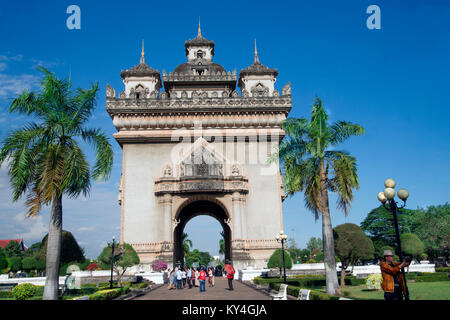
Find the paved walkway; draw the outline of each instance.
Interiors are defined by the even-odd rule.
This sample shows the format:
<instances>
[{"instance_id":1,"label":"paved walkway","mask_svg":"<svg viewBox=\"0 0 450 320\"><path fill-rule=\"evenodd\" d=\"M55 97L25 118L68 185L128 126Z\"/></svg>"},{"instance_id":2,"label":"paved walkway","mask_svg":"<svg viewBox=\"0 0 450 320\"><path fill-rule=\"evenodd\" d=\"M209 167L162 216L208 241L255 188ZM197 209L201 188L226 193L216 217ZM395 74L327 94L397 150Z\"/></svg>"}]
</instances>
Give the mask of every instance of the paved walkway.
<instances>
[{"instance_id":1,"label":"paved walkway","mask_svg":"<svg viewBox=\"0 0 450 320\"><path fill-rule=\"evenodd\" d=\"M269 296L244 284L237 280L233 280L233 284L234 290L229 292L227 279L219 277L216 277L214 287L208 287L208 283L206 283L206 292L199 292L199 287L193 287L192 289L186 288L179 290L176 289L168 290L166 285L163 286L151 291L144 295L136 298L133 300L269 300Z\"/></svg>"}]
</instances>

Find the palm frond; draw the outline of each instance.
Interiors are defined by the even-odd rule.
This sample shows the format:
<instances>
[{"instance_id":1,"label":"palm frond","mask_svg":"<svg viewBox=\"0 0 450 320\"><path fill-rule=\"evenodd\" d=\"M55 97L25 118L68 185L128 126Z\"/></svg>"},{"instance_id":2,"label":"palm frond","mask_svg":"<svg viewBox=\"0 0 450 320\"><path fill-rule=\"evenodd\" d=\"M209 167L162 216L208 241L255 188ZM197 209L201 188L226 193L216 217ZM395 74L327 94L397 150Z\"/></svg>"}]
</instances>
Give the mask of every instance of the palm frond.
<instances>
[{"instance_id":1,"label":"palm frond","mask_svg":"<svg viewBox=\"0 0 450 320\"><path fill-rule=\"evenodd\" d=\"M69 104L74 107L69 115L70 121L68 125L69 130L75 130L87 121L91 116L95 106L95 101L96 95L98 91L98 83L92 85L90 89L86 90L82 89L78 89L76 93L77 93L73 98Z\"/></svg>"},{"instance_id":2,"label":"palm frond","mask_svg":"<svg viewBox=\"0 0 450 320\"><path fill-rule=\"evenodd\" d=\"M336 192L338 197L337 204L338 209L342 210L346 216L353 200L353 189L359 189L359 183L357 175L357 167L355 158L347 153L342 151L329 151L327 154L327 159L332 171L333 177L330 178L327 185L330 191Z\"/></svg>"},{"instance_id":3,"label":"palm frond","mask_svg":"<svg viewBox=\"0 0 450 320\"><path fill-rule=\"evenodd\" d=\"M96 162L93 169L92 177L97 180L107 180L109 177L111 172L113 161L113 151L108 139L100 129L81 129L81 136L83 140L89 143L94 147L96 155Z\"/></svg>"},{"instance_id":4,"label":"palm frond","mask_svg":"<svg viewBox=\"0 0 450 320\"><path fill-rule=\"evenodd\" d=\"M13 200L17 201L26 190L28 186L32 181L34 176L34 171L36 158L41 149L45 130L33 123L31 123L26 125L21 129L15 131L8 136L2 143L3 146L0 152L0 165L7 159L12 159L8 164L9 170L10 182L13 188Z\"/></svg>"},{"instance_id":5,"label":"palm frond","mask_svg":"<svg viewBox=\"0 0 450 320\"><path fill-rule=\"evenodd\" d=\"M328 116L322 105L322 101L316 96L313 106L312 112L311 119L308 126L308 136L311 141L309 144L309 152L311 152L312 156L322 158L324 155L324 153L329 144L330 134L328 126Z\"/></svg>"},{"instance_id":6,"label":"palm frond","mask_svg":"<svg viewBox=\"0 0 450 320\"><path fill-rule=\"evenodd\" d=\"M90 187L90 172L89 165L83 152L76 142L72 138L68 143L68 152L65 161L61 187L66 193L70 198L76 198L81 192L85 196L89 195Z\"/></svg>"},{"instance_id":7,"label":"palm frond","mask_svg":"<svg viewBox=\"0 0 450 320\"><path fill-rule=\"evenodd\" d=\"M352 136L358 136L366 133L363 127L359 125L344 121L338 121L330 126L331 137L330 138L330 142L332 145L336 145L346 140Z\"/></svg>"}]
</instances>

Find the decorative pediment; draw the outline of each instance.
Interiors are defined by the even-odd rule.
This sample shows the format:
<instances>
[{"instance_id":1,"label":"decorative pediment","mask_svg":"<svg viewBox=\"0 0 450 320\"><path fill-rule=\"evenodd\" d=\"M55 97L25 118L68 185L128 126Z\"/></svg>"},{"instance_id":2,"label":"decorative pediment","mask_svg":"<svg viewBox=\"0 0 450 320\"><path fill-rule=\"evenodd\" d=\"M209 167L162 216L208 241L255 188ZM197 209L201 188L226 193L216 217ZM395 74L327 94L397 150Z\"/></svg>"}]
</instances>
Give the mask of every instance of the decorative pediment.
<instances>
[{"instance_id":1,"label":"decorative pediment","mask_svg":"<svg viewBox=\"0 0 450 320\"><path fill-rule=\"evenodd\" d=\"M200 192L223 192L225 193L238 191L243 192L248 192L248 181L243 168L239 163L230 161L203 138L199 138L194 143L179 152L179 159L174 163L168 163L162 166L159 176L155 181L155 194L174 193Z\"/></svg>"}]
</instances>

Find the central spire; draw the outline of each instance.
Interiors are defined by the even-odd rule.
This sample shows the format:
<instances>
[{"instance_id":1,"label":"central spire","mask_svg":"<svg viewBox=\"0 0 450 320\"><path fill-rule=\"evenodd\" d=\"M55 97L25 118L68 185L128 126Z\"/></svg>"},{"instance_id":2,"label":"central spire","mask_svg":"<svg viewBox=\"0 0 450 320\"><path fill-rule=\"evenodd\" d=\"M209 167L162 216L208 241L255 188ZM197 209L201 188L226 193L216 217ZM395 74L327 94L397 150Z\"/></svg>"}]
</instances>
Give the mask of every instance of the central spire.
<instances>
[{"instance_id":1,"label":"central spire","mask_svg":"<svg viewBox=\"0 0 450 320\"><path fill-rule=\"evenodd\" d=\"M142 48L140 62L141 64L145 64L144 48L144 39L142 39Z\"/></svg>"},{"instance_id":2,"label":"central spire","mask_svg":"<svg viewBox=\"0 0 450 320\"><path fill-rule=\"evenodd\" d=\"M198 33L197 38L201 38L202 37L201 32L200 20L200 16L199 15L198 29Z\"/></svg>"},{"instance_id":3,"label":"central spire","mask_svg":"<svg viewBox=\"0 0 450 320\"><path fill-rule=\"evenodd\" d=\"M260 63L259 60L258 55L256 41L256 37L255 39L255 44L254 59L254 64L258 64Z\"/></svg>"}]
</instances>

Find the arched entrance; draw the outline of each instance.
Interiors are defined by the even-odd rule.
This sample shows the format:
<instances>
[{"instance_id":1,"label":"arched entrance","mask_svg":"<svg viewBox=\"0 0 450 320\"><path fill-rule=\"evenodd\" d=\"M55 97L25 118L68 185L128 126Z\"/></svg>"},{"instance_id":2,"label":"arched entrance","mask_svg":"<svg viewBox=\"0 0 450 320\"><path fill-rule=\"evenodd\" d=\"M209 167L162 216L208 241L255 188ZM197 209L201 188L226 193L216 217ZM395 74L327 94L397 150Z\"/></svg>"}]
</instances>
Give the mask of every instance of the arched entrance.
<instances>
[{"instance_id":1,"label":"arched entrance","mask_svg":"<svg viewBox=\"0 0 450 320\"><path fill-rule=\"evenodd\" d=\"M231 262L231 230L226 221L230 218L225 208L218 204L207 200L198 200L188 204L179 211L176 218L179 222L174 229L174 238L173 267L179 264L184 265L184 253L182 245L182 235L186 225L192 218L201 215L208 215L218 220L220 223L223 229L225 244L225 259L229 259Z\"/></svg>"}]
</instances>

